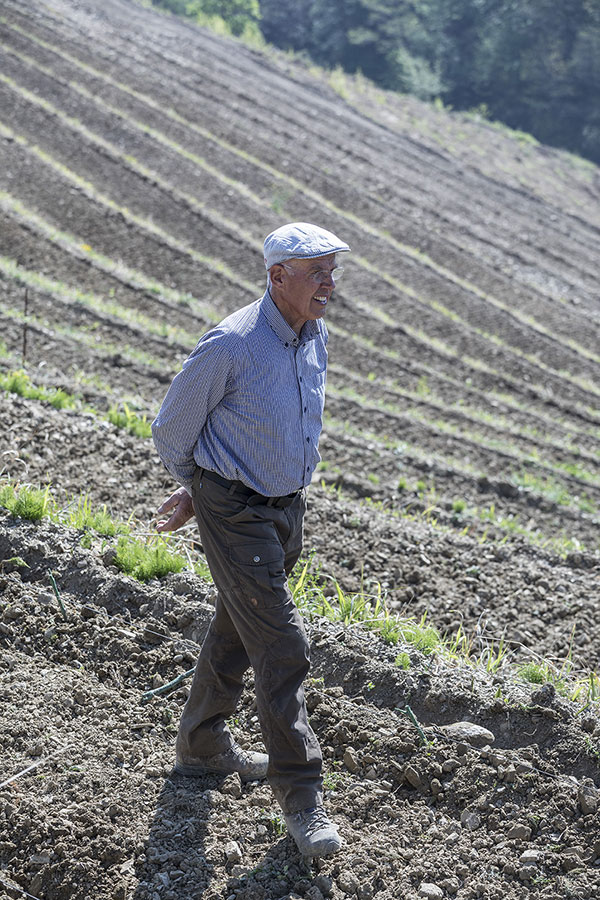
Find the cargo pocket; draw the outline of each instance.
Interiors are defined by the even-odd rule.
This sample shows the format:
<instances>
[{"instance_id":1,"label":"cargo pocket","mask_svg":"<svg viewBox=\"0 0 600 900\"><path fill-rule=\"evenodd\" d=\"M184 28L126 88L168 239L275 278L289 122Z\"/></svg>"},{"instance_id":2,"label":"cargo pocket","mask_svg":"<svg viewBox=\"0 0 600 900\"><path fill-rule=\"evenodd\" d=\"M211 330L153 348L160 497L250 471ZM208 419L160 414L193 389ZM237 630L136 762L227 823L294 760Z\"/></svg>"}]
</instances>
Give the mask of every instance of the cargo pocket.
<instances>
[{"instance_id":1,"label":"cargo pocket","mask_svg":"<svg viewBox=\"0 0 600 900\"><path fill-rule=\"evenodd\" d=\"M229 551L230 560L237 574L239 582L245 596L254 607L264 609L281 605L287 601L286 580L283 551L280 545L270 545L263 542L246 542L230 546Z\"/></svg>"}]
</instances>

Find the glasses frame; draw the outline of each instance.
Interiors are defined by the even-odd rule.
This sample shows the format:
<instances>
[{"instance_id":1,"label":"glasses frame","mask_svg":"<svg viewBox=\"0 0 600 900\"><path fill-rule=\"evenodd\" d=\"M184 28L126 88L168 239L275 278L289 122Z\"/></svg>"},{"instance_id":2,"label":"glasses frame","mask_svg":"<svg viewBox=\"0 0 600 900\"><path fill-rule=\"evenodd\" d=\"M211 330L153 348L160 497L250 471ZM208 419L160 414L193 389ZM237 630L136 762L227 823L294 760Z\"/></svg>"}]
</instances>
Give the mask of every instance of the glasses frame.
<instances>
[{"instance_id":1,"label":"glasses frame","mask_svg":"<svg viewBox=\"0 0 600 900\"><path fill-rule=\"evenodd\" d=\"M321 269L312 273L302 272L287 264L282 262L280 265L289 271L298 275L302 275L307 278L318 284L325 282L330 278L331 278L335 284L342 276L344 270L342 266L337 266L330 270Z\"/></svg>"}]
</instances>

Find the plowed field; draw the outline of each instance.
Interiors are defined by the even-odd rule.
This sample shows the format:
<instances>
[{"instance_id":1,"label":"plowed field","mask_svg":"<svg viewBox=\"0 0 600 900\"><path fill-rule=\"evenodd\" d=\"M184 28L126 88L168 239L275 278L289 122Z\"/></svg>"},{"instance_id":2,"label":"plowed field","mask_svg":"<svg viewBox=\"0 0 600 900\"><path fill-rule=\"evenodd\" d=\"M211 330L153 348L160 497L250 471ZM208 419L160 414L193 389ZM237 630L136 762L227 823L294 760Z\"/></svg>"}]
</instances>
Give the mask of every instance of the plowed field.
<instances>
[{"instance_id":1,"label":"plowed field","mask_svg":"<svg viewBox=\"0 0 600 900\"><path fill-rule=\"evenodd\" d=\"M311 487L305 546L333 604L336 581L347 597L380 591L389 613L447 634L448 650L425 653L406 637L394 645L359 627L308 614L314 668L306 689L312 720L325 754L327 804L347 843L339 857L307 863L299 857L264 786L208 777L193 785L172 775L174 737L186 686L144 702L142 696L192 667L210 616L213 587L189 568L199 556L192 527L186 530L187 570L143 583L116 570L113 538L92 536L58 521L32 522L0 508L0 896L52 900L323 900L590 898L600 896L598 657L600 646L600 293L600 171L590 164L488 123L378 91L359 80L340 83L278 52L256 50L125 0L4 0L0 6L0 375L24 368L33 387L62 389L77 398L70 409L12 391L0 394L0 483L49 485L58 509L85 497L148 538L156 507L173 487L149 441L106 420L114 406L151 421L172 378L205 329L263 293L262 238L286 220L314 221L334 231L353 247L327 315L330 355L322 462ZM233 731L247 747L261 747L250 679ZM488 729L475 735L452 729L458 721Z\"/></svg>"}]
</instances>

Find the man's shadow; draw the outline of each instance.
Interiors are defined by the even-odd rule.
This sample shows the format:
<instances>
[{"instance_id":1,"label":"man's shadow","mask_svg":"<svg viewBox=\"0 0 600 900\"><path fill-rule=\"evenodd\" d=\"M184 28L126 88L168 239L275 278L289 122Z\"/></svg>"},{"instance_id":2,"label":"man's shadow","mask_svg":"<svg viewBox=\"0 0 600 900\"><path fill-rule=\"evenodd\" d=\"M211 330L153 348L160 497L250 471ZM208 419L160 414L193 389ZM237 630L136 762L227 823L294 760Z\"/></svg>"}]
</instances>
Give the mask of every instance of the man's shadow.
<instances>
[{"instance_id":1,"label":"man's shadow","mask_svg":"<svg viewBox=\"0 0 600 900\"><path fill-rule=\"evenodd\" d=\"M138 857L131 877L136 887L126 893L127 900L222 900L235 892L237 900L258 900L262 897L280 897L291 891L298 882L312 879L311 867L300 855L293 841L286 833L267 784L255 782L240 785L232 776L208 775L198 778L190 778L172 773L165 781L156 803L156 807L143 853Z\"/></svg>"}]
</instances>

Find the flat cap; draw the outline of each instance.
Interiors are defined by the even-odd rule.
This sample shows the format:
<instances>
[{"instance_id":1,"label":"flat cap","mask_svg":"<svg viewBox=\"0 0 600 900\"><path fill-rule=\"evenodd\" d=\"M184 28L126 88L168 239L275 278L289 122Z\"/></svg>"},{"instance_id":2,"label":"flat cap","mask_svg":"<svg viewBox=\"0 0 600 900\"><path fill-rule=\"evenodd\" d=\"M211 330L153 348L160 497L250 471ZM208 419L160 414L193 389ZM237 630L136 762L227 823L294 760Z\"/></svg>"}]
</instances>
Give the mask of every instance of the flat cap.
<instances>
[{"instance_id":1,"label":"flat cap","mask_svg":"<svg viewBox=\"0 0 600 900\"><path fill-rule=\"evenodd\" d=\"M330 231L313 224L301 222L294 222L280 227L267 236L264 242L264 260L267 271L275 264L298 258L316 258L339 252L345 252L350 250L349 246Z\"/></svg>"}]
</instances>

